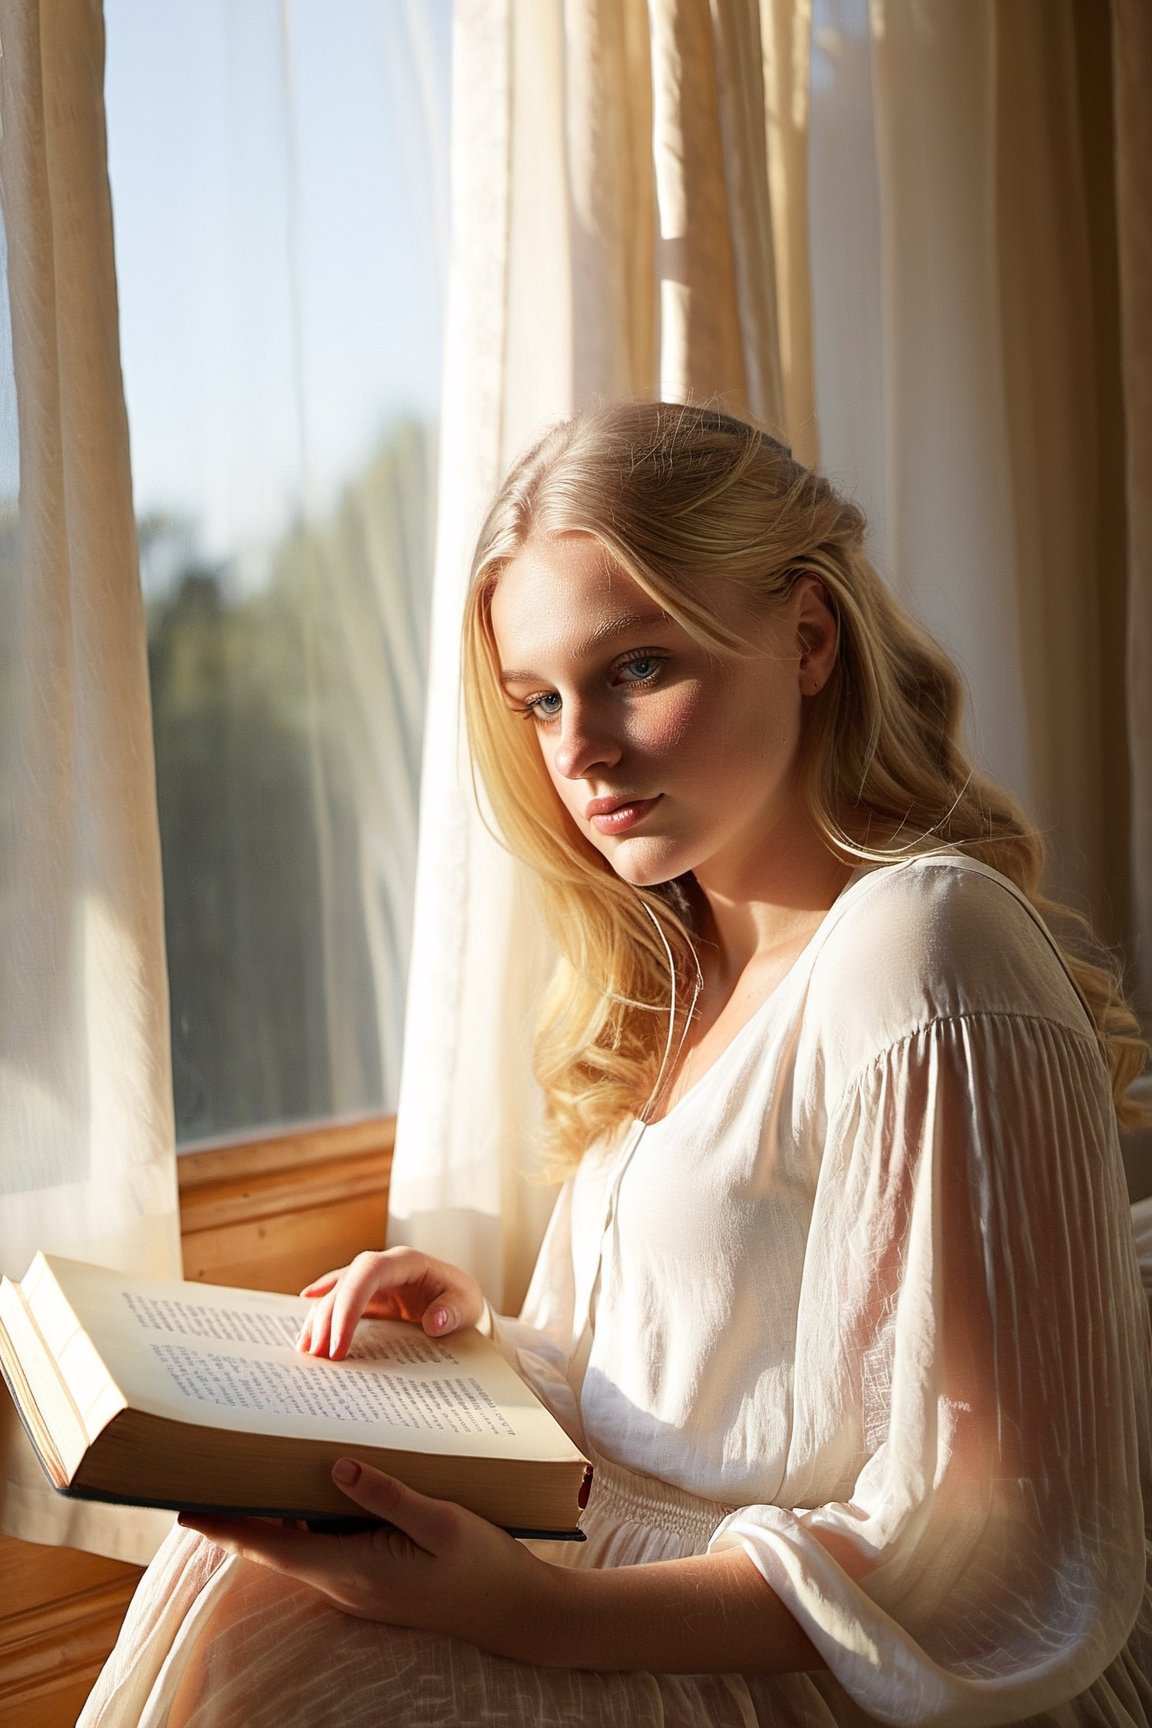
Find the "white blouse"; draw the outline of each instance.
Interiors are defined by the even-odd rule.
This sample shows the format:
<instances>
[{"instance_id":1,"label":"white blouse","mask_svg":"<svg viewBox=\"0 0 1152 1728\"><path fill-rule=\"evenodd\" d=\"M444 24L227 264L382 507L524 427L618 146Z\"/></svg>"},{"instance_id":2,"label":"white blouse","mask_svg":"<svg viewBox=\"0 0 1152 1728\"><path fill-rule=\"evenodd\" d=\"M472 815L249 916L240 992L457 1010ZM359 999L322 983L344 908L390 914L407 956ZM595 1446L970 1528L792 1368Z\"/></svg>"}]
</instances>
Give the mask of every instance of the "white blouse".
<instances>
[{"instance_id":1,"label":"white blouse","mask_svg":"<svg viewBox=\"0 0 1152 1728\"><path fill-rule=\"evenodd\" d=\"M1152 1654L1144 1507L1151 1507L1148 1310L1139 1283L1107 1074L1087 1014L1041 921L1007 880L970 860L944 853L857 875L786 978L668 1116L583 1164L561 1194L521 1321L499 1324L505 1346L603 1471L620 1465L718 1506L707 1547L742 1546L812 1639L845 1694L883 1721L1001 1723L1048 1711L1084 1691L1123 1650L1143 1605L1136 1642L1119 1663L1133 1696L1113 1715L1087 1703L1065 1721L1152 1721ZM856 1583L820 1539L834 1531L862 1558ZM603 1564L623 1522L605 1507L614 1534L599 1533Z\"/></svg>"},{"instance_id":2,"label":"white blouse","mask_svg":"<svg viewBox=\"0 0 1152 1728\"><path fill-rule=\"evenodd\" d=\"M522 1318L495 1323L500 1342L597 1464L583 1544L548 1544L549 1560L582 1567L627 1564L740 1545L823 1654L828 1670L782 1676L607 1674L526 1667L441 1638L341 1616L313 1592L182 1533L173 1536L146 1575L113 1655L80 1721L84 1728L428 1728L429 1724L735 1728L891 1723L949 1725L1033 1722L1052 1728L1148 1728L1152 1721L1152 1617L1145 1507L1152 1507L1148 1312L1139 1282L1108 1081L1095 1033L1042 924L1004 878L946 853L860 874L844 891L785 980L666 1118L587 1158L561 1193Z\"/></svg>"}]
</instances>

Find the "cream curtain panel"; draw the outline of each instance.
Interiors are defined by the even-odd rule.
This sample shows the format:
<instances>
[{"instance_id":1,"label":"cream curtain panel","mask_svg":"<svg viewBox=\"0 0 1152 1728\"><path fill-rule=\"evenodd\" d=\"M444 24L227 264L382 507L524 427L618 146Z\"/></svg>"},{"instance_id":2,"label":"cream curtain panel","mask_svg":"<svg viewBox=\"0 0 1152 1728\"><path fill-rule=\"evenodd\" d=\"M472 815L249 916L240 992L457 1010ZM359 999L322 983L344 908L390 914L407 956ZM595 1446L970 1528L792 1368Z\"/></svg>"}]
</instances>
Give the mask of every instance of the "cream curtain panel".
<instances>
[{"instance_id":1,"label":"cream curtain panel","mask_svg":"<svg viewBox=\"0 0 1152 1728\"><path fill-rule=\"evenodd\" d=\"M1138 0L1116 0L1116 116L1107 9L980 0L766 0L756 1L462 0L457 12L452 265L441 517L414 954L393 1194L392 1234L472 1265L498 1306L514 1308L530 1267L549 1193L528 1183L540 1111L528 1067L534 998L547 964L531 915L531 891L474 816L456 697L458 624L471 540L501 470L541 423L599 395L715 396L781 430L804 459L821 462L869 511L880 568L959 660L973 694L975 744L991 769L1031 805L1054 842L1053 887L1089 910L1111 940L1127 940L1150 985L1152 786L1148 659L1152 624L1149 416L1148 11ZM1119 326L1112 139L1117 125L1124 327Z\"/></svg>"},{"instance_id":2,"label":"cream curtain panel","mask_svg":"<svg viewBox=\"0 0 1152 1728\"><path fill-rule=\"evenodd\" d=\"M117 310L103 124L103 37L99 8L89 0L4 0L0 8L0 178L9 307L0 318L0 739L0 1264L19 1276L36 1248L161 1275L178 1275L180 1266L159 865L145 650L117 340ZM126 1559L146 1559L170 1518L60 1500L48 1490L5 1406L3 1521L8 1533L37 1541L70 1543Z\"/></svg>"},{"instance_id":3,"label":"cream curtain panel","mask_svg":"<svg viewBox=\"0 0 1152 1728\"><path fill-rule=\"evenodd\" d=\"M1059 0L1040 6L984 0L944 0L936 5L832 6L815 51L810 139L817 412L823 462L865 505L886 577L962 665L972 697L972 734L984 761L1028 804L1051 840L1054 889L1091 911L1114 941L1128 935L1129 852L1124 681L1125 542L1119 354L1110 212L1108 11Z\"/></svg>"},{"instance_id":4,"label":"cream curtain panel","mask_svg":"<svg viewBox=\"0 0 1152 1728\"><path fill-rule=\"evenodd\" d=\"M880 568L960 662L972 695L972 732L981 756L1037 816L1050 846L1050 889L1084 910L1129 960L1129 987L1152 1024L1152 360L1152 178L1146 78L1152 70L1152 13L1137 0L1100 8L1053 0L1043 6L961 0L931 5L818 4L808 139L816 405L823 463L868 510ZM1152 1132L1128 1135L1125 1150L1134 1194L1152 1193Z\"/></svg>"},{"instance_id":5,"label":"cream curtain panel","mask_svg":"<svg viewBox=\"0 0 1152 1728\"><path fill-rule=\"evenodd\" d=\"M391 1239L416 1243L474 1268L497 1307L517 1307L552 1196L531 1180L540 1108L528 1061L535 1000L550 961L532 914L531 890L476 814L459 713L459 620L470 552L485 506L505 467L541 425L595 398L640 394L719 396L736 410L782 426L788 400L807 400L779 348L779 304L804 325L803 247L778 247L770 215L768 138L773 98L798 60L780 46L789 30L762 35L759 12L743 0L660 0L458 0L454 43L453 233L441 461L442 480L412 967L392 1190Z\"/></svg>"}]
</instances>

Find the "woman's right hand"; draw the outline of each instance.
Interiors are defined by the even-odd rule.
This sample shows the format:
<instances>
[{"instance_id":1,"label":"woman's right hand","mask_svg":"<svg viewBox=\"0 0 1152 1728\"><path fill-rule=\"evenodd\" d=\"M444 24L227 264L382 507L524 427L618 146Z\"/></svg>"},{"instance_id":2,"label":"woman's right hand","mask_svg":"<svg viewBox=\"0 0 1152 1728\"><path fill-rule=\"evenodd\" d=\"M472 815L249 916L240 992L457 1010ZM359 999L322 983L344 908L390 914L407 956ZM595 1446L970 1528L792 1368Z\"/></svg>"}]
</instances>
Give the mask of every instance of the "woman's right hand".
<instances>
[{"instance_id":1,"label":"woman's right hand","mask_svg":"<svg viewBox=\"0 0 1152 1728\"><path fill-rule=\"evenodd\" d=\"M442 1337L480 1321L486 1304L477 1279L455 1266L405 1246L360 1253L348 1266L323 1274L300 1293L314 1303L295 1345L298 1350L339 1360L347 1354L360 1317L403 1319L418 1323L429 1336Z\"/></svg>"}]
</instances>

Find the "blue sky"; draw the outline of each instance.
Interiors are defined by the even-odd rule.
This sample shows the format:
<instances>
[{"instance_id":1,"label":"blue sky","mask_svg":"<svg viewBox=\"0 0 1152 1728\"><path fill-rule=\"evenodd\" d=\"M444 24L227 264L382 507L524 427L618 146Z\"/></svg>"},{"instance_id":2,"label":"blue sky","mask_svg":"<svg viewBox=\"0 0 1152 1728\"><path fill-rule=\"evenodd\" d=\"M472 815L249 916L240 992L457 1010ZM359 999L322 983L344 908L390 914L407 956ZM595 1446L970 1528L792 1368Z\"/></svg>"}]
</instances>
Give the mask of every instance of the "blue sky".
<instances>
[{"instance_id":1,"label":"blue sky","mask_svg":"<svg viewBox=\"0 0 1152 1728\"><path fill-rule=\"evenodd\" d=\"M163 510L194 519L203 553L245 561L301 513L322 513L401 413L435 416L438 393L447 235L450 0L144 0L105 0L107 39L106 93L124 368L138 512Z\"/></svg>"}]
</instances>

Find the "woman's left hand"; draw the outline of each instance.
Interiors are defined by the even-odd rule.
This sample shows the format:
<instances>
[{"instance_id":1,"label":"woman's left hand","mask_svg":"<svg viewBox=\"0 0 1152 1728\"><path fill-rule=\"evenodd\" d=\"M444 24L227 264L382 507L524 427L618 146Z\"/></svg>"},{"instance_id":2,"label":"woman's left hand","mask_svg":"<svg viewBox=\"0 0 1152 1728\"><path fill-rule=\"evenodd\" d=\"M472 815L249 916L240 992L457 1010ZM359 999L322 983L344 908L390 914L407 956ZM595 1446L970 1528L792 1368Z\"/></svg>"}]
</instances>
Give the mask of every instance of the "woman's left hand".
<instances>
[{"instance_id":1,"label":"woman's left hand","mask_svg":"<svg viewBox=\"0 0 1152 1728\"><path fill-rule=\"evenodd\" d=\"M388 1522L375 1531L343 1535L315 1534L299 1527L264 1520L181 1514L180 1522L234 1554L304 1582L327 1597L340 1610L360 1618L455 1635L493 1653L527 1661L546 1662L554 1568L534 1556L502 1530L453 1503L427 1497L367 1465L341 1459L332 1476L345 1494L365 1511Z\"/></svg>"}]
</instances>

